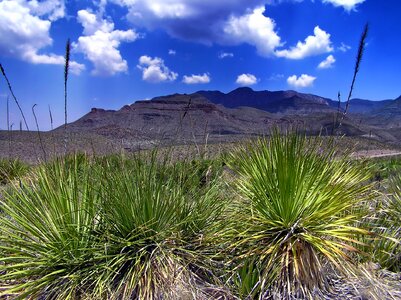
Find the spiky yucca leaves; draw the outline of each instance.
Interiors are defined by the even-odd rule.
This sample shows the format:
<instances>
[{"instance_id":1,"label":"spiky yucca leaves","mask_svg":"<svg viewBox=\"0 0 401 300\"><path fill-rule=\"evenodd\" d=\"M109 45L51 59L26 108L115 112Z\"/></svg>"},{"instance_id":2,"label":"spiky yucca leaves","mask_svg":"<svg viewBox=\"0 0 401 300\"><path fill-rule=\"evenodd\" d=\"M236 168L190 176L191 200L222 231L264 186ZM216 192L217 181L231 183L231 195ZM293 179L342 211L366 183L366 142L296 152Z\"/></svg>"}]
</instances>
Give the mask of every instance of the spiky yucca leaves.
<instances>
[{"instance_id":1,"label":"spiky yucca leaves","mask_svg":"<svg viewBox=\"0 0 401 300\"><path fill-rule=\"evenodd\" d=\"M235 185L242 198L238 206L235 218L242 227L236 228L234 232L236 236L230 248L239 250L240 260L254 261L254 268L260 270L258 285L259 298L272 297L285 300L294 297L309 298L317 291L325 292L329 286L326 264L346 272L352 270L350 253L355 252L356 235L367 232L354 226L359 217L351 208L358 205L366 195L370 188L363 184L367 178L366 174L345 159L336 158L333 148L328 147L322 148L318 138L309 138L294 133L281 136L278 132L274 132L270 139L261 139L241 148L231 156L228 164L238 175Z\"/></svg>"},{"instance_id":2,"label":"spiky yucca leaves","mask_svg":"<svg viewBox=\"0 0 401 300\"><path fill-rule=\"evenodd\" d=\"M112 168L103 181L104 191L103 195L104 203L105 237L105 261L102 267L105 271L99 278L99 282L108 282L108 298L130 299L172 299L193 298L200 288L197 285L208 259L201 252L202 239L219 216L224 204L218 196L216 180L209 181L208 188L197 186L198 166L184 163L172 164L167 161L159 161L155 153L148 158L139 157L129 160L129 169L123 160L119 165L114 159L111 164ZM99 284L98 294L104 294L105 285Z\"/></svg>"},{"instance_id":3,"label":"spiky yucca leaves","mask_svg":"<svg viewBox=\"0 0 401 300\"><path fill-rule=\"evenodd\" d=\"M383 196L380 203L379 208L369 224L377 235L371 243L373 245L372 249L373 259L380 264L380 266L394 272L401 272L401 174L397 174L389 178L388 187L388 195Z\"/></svg>"},{"instance_id":4,"label":"spiky yucca leaves","mask_svg":"<svg viewBox=\"0 0 401 300\"><path fill-rule=\"evenodd\" d=\"M98 241L98 236L94 233L97 229L99 221L98 209L99 201L98 185L88 160L69 159L69 163L60 161L40 167L32 180L24 180L20 185L12 187L6 194L2 206L3 212L0 216L0 281L2 286L6 285L3 294L14 294L17 299L33 298L58 299L75 299L85 294L85 289L92 276L97 276L96 269L96 248Z\"/></svg>"}]
</instances>

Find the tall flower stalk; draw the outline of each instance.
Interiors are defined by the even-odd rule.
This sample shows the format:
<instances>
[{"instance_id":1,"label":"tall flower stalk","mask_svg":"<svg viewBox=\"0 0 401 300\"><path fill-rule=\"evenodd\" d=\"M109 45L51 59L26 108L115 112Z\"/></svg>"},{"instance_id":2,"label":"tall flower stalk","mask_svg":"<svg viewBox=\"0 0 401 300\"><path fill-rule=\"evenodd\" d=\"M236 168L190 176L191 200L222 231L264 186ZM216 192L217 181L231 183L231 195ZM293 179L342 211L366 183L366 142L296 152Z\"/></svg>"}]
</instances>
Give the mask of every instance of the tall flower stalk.
<instances>
[{"instance_id":1,"label":"tall flower stalk","mask_svg":"<svg viewBox=\"0 0 401 300\"><path fill-rule=\"evenodd\" d=\"M0 64L0 70L7 83L9 90L14 100L18 107L24 121L27 131L29 131L29 127L26 120L25 116L21 107L18 100L17 99L14 93L10 82L3 67L1 63Z\"/></svg>"},{"instance_id":2,"label":"tall flower stalk","mask_svg":"<svg viewBox=\"0 0 401 300\"><path fill-rule=\"evenodd\" d=\"M65 135L64 139L65 154L67 151L67 87L69 70L70 54L71 46L70 39L67 39L65 55L65 59L64 76L64 126L64 133Z\"/></svg>"}]
</instances>

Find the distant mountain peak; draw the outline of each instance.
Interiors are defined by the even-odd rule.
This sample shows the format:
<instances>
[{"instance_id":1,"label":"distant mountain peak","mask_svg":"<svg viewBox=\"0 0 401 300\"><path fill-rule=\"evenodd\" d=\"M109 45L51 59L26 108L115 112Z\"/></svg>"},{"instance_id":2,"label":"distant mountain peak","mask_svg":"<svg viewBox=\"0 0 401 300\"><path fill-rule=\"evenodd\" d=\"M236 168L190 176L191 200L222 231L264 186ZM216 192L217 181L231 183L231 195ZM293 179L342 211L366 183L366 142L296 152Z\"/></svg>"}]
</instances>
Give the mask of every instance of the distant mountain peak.
<instances>
[{"instance_id":1,"label":"distant mountain peak","mask_svg":"<svg viewBox=\"0 0 401 300\"><path fill-rule=\"evenodd\" d=\"M239 87L230 92L231 93L237 92L241 92L245 91L246 92L254 92L254 90L252 88L248 87Z\"/></svg>"},{"instance_id":2,"label":"distant mountain peak","mask_svg":"<svg viewBox=\"0 0 401 300\"><path fill-rule=\"evenodd\" d=\"M215 91L199 91L196 93L200 94L212 102L218 104L231 108L243 107L247 106L267 111L273 113L286 113L290 111L296 112L313 111L323 111L332 110L331 100L316 95L300 93L292 90L282 91L267 91L269 90L255 91L249 87L241 87L227 93L223 93Z\"/></svg>"}]
</instances>

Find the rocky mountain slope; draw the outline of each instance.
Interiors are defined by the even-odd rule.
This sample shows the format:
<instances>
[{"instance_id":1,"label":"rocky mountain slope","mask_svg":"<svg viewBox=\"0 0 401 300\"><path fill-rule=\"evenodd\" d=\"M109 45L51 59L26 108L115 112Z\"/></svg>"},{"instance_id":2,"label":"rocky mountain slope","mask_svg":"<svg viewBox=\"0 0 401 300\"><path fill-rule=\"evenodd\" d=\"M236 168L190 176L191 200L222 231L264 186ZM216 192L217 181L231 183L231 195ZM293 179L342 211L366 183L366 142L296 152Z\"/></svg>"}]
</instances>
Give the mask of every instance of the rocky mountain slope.
<instances>
[{"instance_id":1,"label":"rocky mountain slope","mask_svg":"<svg viewBox=\"0 0 401 300\"><path fill-rule=\"evenodd\" d=\"M218 91L197 91L198 94L202 95L213 103L220 104L226 107L234 108L244 106L248 106L274 113L288 113L295 112L299 113L314 112L329 112L334 110L334 104L332 100L315 95L299 93L291 90L287 91L253 91L251 88L246 87L242 88L239 88L226 94Z\"/></svg>"},{"instance_id":2,"label":"rocky mountain slope","mask_svg":"<svg viewBox=\"0 0 401 300\"><path fill-rule=\"evenodd\" d=\"M147 144L162 143L174 143L179 144L191 142L201 143L206 142L226 142L269 133L273 127L285 128L292 127L300 128L312 134L332 134L337 112L337 102L329 99L309 94L304 94L293 91L254 91L249 88L240 88L226 94L218 91L202 91L192 94L174 94L137 102L127 105L116 111L93 108L89 113L78 120L68 125L68 130L73 133L86 132L117 140L128 149L140 148ZM351 103L349 113L345 119L341 128L340 134L373 138L386 142L397 143L401 140L400 122L401 114L400 107L401 99L381 101L372 103L367 100L354 99ZM386 120L386 125L380 124Z\"/></svg>"}]
</instances>

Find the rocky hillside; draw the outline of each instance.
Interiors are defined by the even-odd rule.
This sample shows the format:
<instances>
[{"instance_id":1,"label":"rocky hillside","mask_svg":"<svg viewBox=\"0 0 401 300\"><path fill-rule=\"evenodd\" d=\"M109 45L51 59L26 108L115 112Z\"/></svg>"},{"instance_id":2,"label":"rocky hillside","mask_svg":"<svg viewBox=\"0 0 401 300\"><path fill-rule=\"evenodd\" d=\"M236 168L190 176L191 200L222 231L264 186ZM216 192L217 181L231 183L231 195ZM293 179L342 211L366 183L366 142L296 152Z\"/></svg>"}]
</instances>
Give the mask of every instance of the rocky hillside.
<instances>
[{"instance_id":1,"label":"rocky hillside","mask_svg":"<svg viewBox=\"0 0 401 300\"><path fill-rule=\"evenodd\" d=\"M254 91L249 88L240 88L226 94L218 91L202 91L192 94L176 94L158 97L149 100L139 101L115 111L94 108L87 114L78 120L68 125L68 130L72 133L79 133L84 132L101 136L118 142L128 149L136 149L151 144L176 144L212 142L227 142L269 133L273 127L286 128L292 127L300 128L312 134L320 134L328 135L332 134L337 112L337 102L329 99L309 94L304 94L293 91ZM343 123L339 134L371 138L384 142L401 143L401 98L394 100L388 100L376 102L366 100L356 99L351 102L349 111Z\"/></svg>"},{"instance_id":2,"label":"rocky hillside","mask_svg":"<svg viewBox=\"0 0 401 300\"><path fill-rule=\"evenodd\" d=\"M197 91L198 94L202 95L213 103L220 104L226 107L234 108L244 106L248 106L274 113L294 113L325 112L329 112L335 110L333 100L310 94L304 94L289 90L290 91L254 91L250 88L245 87L243 88L239 88L226 94L218 91Z\"/></svg>"}]
</instances>

